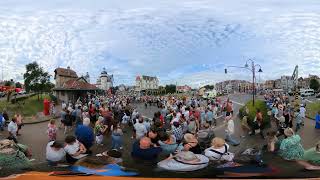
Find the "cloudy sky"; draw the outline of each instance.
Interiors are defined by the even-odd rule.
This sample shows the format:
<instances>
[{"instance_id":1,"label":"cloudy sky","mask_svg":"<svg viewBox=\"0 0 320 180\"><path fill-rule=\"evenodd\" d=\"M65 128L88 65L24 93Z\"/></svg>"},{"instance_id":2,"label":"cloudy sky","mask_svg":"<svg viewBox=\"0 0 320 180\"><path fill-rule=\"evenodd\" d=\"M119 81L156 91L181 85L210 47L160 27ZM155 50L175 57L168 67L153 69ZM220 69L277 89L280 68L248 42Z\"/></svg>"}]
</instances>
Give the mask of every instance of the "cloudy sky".
<instances>
[{"instance_id":1,"label":"cloudy sky","mask_svg":"<svg viewBox=\"0 0 320 180\"><path fill-rule=\"evenodd\" d=\"M65 67L69 66L80 75L90 72L91 81L95 82L104 66L109 73L114 75L116 84L133 84L136 75L147 75L158 76L162 84L169 83L188 84L194 87L223 80L236 79L234 78L250 80L249 70L230 68L227 75L224 74L224 67L231 65L243 66L248 58L253 59L262 66L263 72L257 80L261 81L272 78L277 78L282 74L291 75L295 65L299 65L299 72L302 77L311 74L319 74L320 64L320 0L314 0L203 0L92 0L53 0L49 1L37 0L0 0L0 61L4 79L16 79L21 80L27 63L36 61L48 71L53 74L53 70L57 67Z\"/></svg>"}]
</instances>

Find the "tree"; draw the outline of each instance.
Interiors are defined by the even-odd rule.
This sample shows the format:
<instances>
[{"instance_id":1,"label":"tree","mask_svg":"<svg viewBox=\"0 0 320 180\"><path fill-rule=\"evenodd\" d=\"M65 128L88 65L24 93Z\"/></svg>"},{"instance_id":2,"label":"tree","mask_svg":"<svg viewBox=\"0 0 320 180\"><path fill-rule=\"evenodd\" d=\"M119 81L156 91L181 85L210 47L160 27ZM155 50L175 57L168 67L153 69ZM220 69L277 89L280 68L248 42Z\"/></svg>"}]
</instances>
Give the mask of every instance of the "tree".
<instances>
[{"instance_id":1,"label":"tree","mask_svg":"<svg viewBox=\"0 0 320 180\"><path fill-rule=\"evenodd\" d=\"M22 88L22 84L20 82L16 82L15 85L16 88Z\"/></svg>"},{"instance_id":2,"label":"tree","mask_svg":"<svg viewBox=\"0 0 320 180\"><path fill-rule=\"evenodd\" d=\"M310 82L309 86L311 86L309 87L315 91L318 91L320 86L319 82L317 82L319 81L315 79L311 79Z\"/></svg>"},{"instance_id":3,"label":"tree","mask_svg":"<svg viewBox=\"0 0 320 180\"><path fill-rule=\"evenodd\" d=\"M176 91L176 85L172 84L168 85L165 86L166 93L175 93Z\"/></svg>"},{"instance_id":4,"label":"tree","mask_svg":"<svg viewBox=\"0 0 320 180\"><path fill-rule=\"evenodd\" d=\"M214 85L206 85L203 87L207 90L213 90L214 89Z\"/></svg>"},{"instance_id":5,"label":"tree","mask_svg":"<svg viewBox=\"0 0 320 180\"><path fill-rule=\"evenodd\" d=\"M38 95L38 101L39 99L39 94L43 92L47 92L51 90L52 84L50 81L50 77L49 73L44 71L42 67L39 66L37 62L33 62L26 65L26 72L24 75L24 80L25 88L27 92L33 91L37 93Z\"/></svg>"}]
</instances>

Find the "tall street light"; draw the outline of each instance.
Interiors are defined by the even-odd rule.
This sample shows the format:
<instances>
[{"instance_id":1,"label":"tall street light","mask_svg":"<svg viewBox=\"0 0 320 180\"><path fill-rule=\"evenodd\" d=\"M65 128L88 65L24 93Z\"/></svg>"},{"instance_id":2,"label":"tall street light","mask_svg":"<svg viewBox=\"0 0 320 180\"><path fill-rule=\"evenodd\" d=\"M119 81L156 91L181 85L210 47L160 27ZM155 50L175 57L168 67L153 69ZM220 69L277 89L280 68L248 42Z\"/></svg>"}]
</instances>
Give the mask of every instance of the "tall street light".
<instances>
[{"instance_id":1,"label":"tall street light","mask_svg":"<svg viewBox=\"0 0 320 180\"><path fill-rule=\"evenodd\" d=\"M226 67L242 68L250 70L252 73L252 94L253 106L255 106L255 79L256 79L255 75L256 71L256 67L258 67L259 68L257 72L259 73L263 72L261 66L259 64L255 64L255 63L252 59L248 59L245 64L244 67L238 66L228 66ZM251 62L251 68L248 63L248 62ZM227 69L225 69L225 74L227 74Z\"/></svg>"}]
</instances>

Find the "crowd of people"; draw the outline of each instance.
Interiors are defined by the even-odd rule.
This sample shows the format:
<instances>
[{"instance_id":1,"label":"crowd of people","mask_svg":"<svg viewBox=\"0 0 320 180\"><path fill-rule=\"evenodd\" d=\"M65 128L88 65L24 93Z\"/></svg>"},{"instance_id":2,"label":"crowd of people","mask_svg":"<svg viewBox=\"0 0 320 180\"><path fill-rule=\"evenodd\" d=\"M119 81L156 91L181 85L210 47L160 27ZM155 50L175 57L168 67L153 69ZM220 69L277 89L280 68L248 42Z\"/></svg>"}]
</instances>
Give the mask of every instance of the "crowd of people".
<instances>
[{"instance_id":1,"label":"crowd of people","mask_svg":"<svg viewBox=\"0 0 320 180\"><path fill-rule=\"evenodd\" d=\"M172 96L136 98L132 96L99 96L89 95L84 98L80 98L75 102L62 102L60 118L50 120L47 127L48 143L46 147L46 158L49 166L63 166L67 164L77 164L93 157L99 157L120 158L124 148L124 134L129 133L131 137L132 148L130 156L134 159L150 162L165 170L174 171L191 171L201 169L208 166L209 162L221 163L226 162L233 162L238 155L230 151L230 147L240 145L240 139L236 136L234 104L231 100L222 101L219 97L213 100L204 100L194 97L176 97ZM313 148L305 151L301 144L301 137L297 134L303 126L305 118L305 104L302 103L299 109L295 111L294 106L290 105L288 97L271 94L265 94L265 101L270 110L269 115L271 122L275 124L276 130L265 130L263 117L261 110L257 110L253 125L249 125L248 118L250 113L248 108L245 109L244 116L241 120L242 138L248 135L260 134L267 144L267 150L271 152L277 152L284 160L295 161L309 170L320 170L320 142ZM8 125L9 139L18 144L19 124L23 124L21 115L17 114ZM144 103L145 107L154 106L158 107L159 111L155 112L153 118L147 118L135 107L135 103ZM216 136L215 129L218 125L224 126L225 135L221 137ZM100 152L92 152L93 145L104 147L110 147L110 151ZM59 129L63 130L65 138L63 143L57 140ZM30 161L28 148L24 148L24 154ZM113 157L108 155L111 151L117 155ZM123 161L119 159L114 161L116 164Z\"/></svg>"}]
</instances>

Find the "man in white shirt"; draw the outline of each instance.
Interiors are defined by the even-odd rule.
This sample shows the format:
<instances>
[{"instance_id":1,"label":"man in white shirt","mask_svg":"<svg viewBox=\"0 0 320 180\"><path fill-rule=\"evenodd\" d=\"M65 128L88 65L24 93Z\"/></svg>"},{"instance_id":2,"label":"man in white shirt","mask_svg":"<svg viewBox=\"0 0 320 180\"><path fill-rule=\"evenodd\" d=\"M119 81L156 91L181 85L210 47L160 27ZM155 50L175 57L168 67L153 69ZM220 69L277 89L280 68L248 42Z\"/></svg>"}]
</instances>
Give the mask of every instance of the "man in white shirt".
<instances>
[{"instance_id":1,"label":"man in white shirt","mask_svg":"<svg viewBox=\"0 0 320 180\"><path fill-rule=\"evenodd\" d=\"M145 136L146 132L147 134L147 129L143 121L143 120L142 116L140 119L139 117L138 123L137 121L135 125L134 123L134 127L136 134L135 132L136 136L137 141L138 140Z\"/></svg>"},{"instance_id":2,"label":"man in white shirt","mask_svg":"<svg viewBox=\"0 0 320 180\"><path fill-rule=\"evenodd\" d=\"M302 120L302 125L304 125L305 116L306 110L303 104L302 104L300 108L300 113Z\"/></svg>"},{"instance_id":3,"label":"man in white shirt","mask_svg":"<svg viewBox=\"0 0 320 180\"><path fill-rule=\"evenodd\" d=\"M234 128L234 122L232 118L232 112L230 115L225 118L225 119L227 123L227 125L226 123L227 127L225 131L226 133L226 141L230 143L231 145L236 146L240 144L241 143L232 137L233 136L235 131Z\"/></svg>"},{"instance_id":4,"label":"man in white shirt","mask_svg":"<svg viewBox=\"0 0 320 180\"><path fill-rule=\"evenodd\" d=\"M46 149L46 158L49 163L49 165L53 165L53 166L57 165L58 162L61 162L65 160L66 153L63 147L63 145L55 141L52 141L48 143Z\"/></svg>"},{"instance_id":5,"label":"man in white shirt","mask_svg":"<svg viewBox=\"0 0 320 180\"><path fill-rule=\"evenodd\" d=\"M9 137L13 138L14 142L15 140L16 142L17 134L18 127L16 123L16 118L12 118L12 120L8 125L8 127Z\"/></svg>"}]
</instances>

